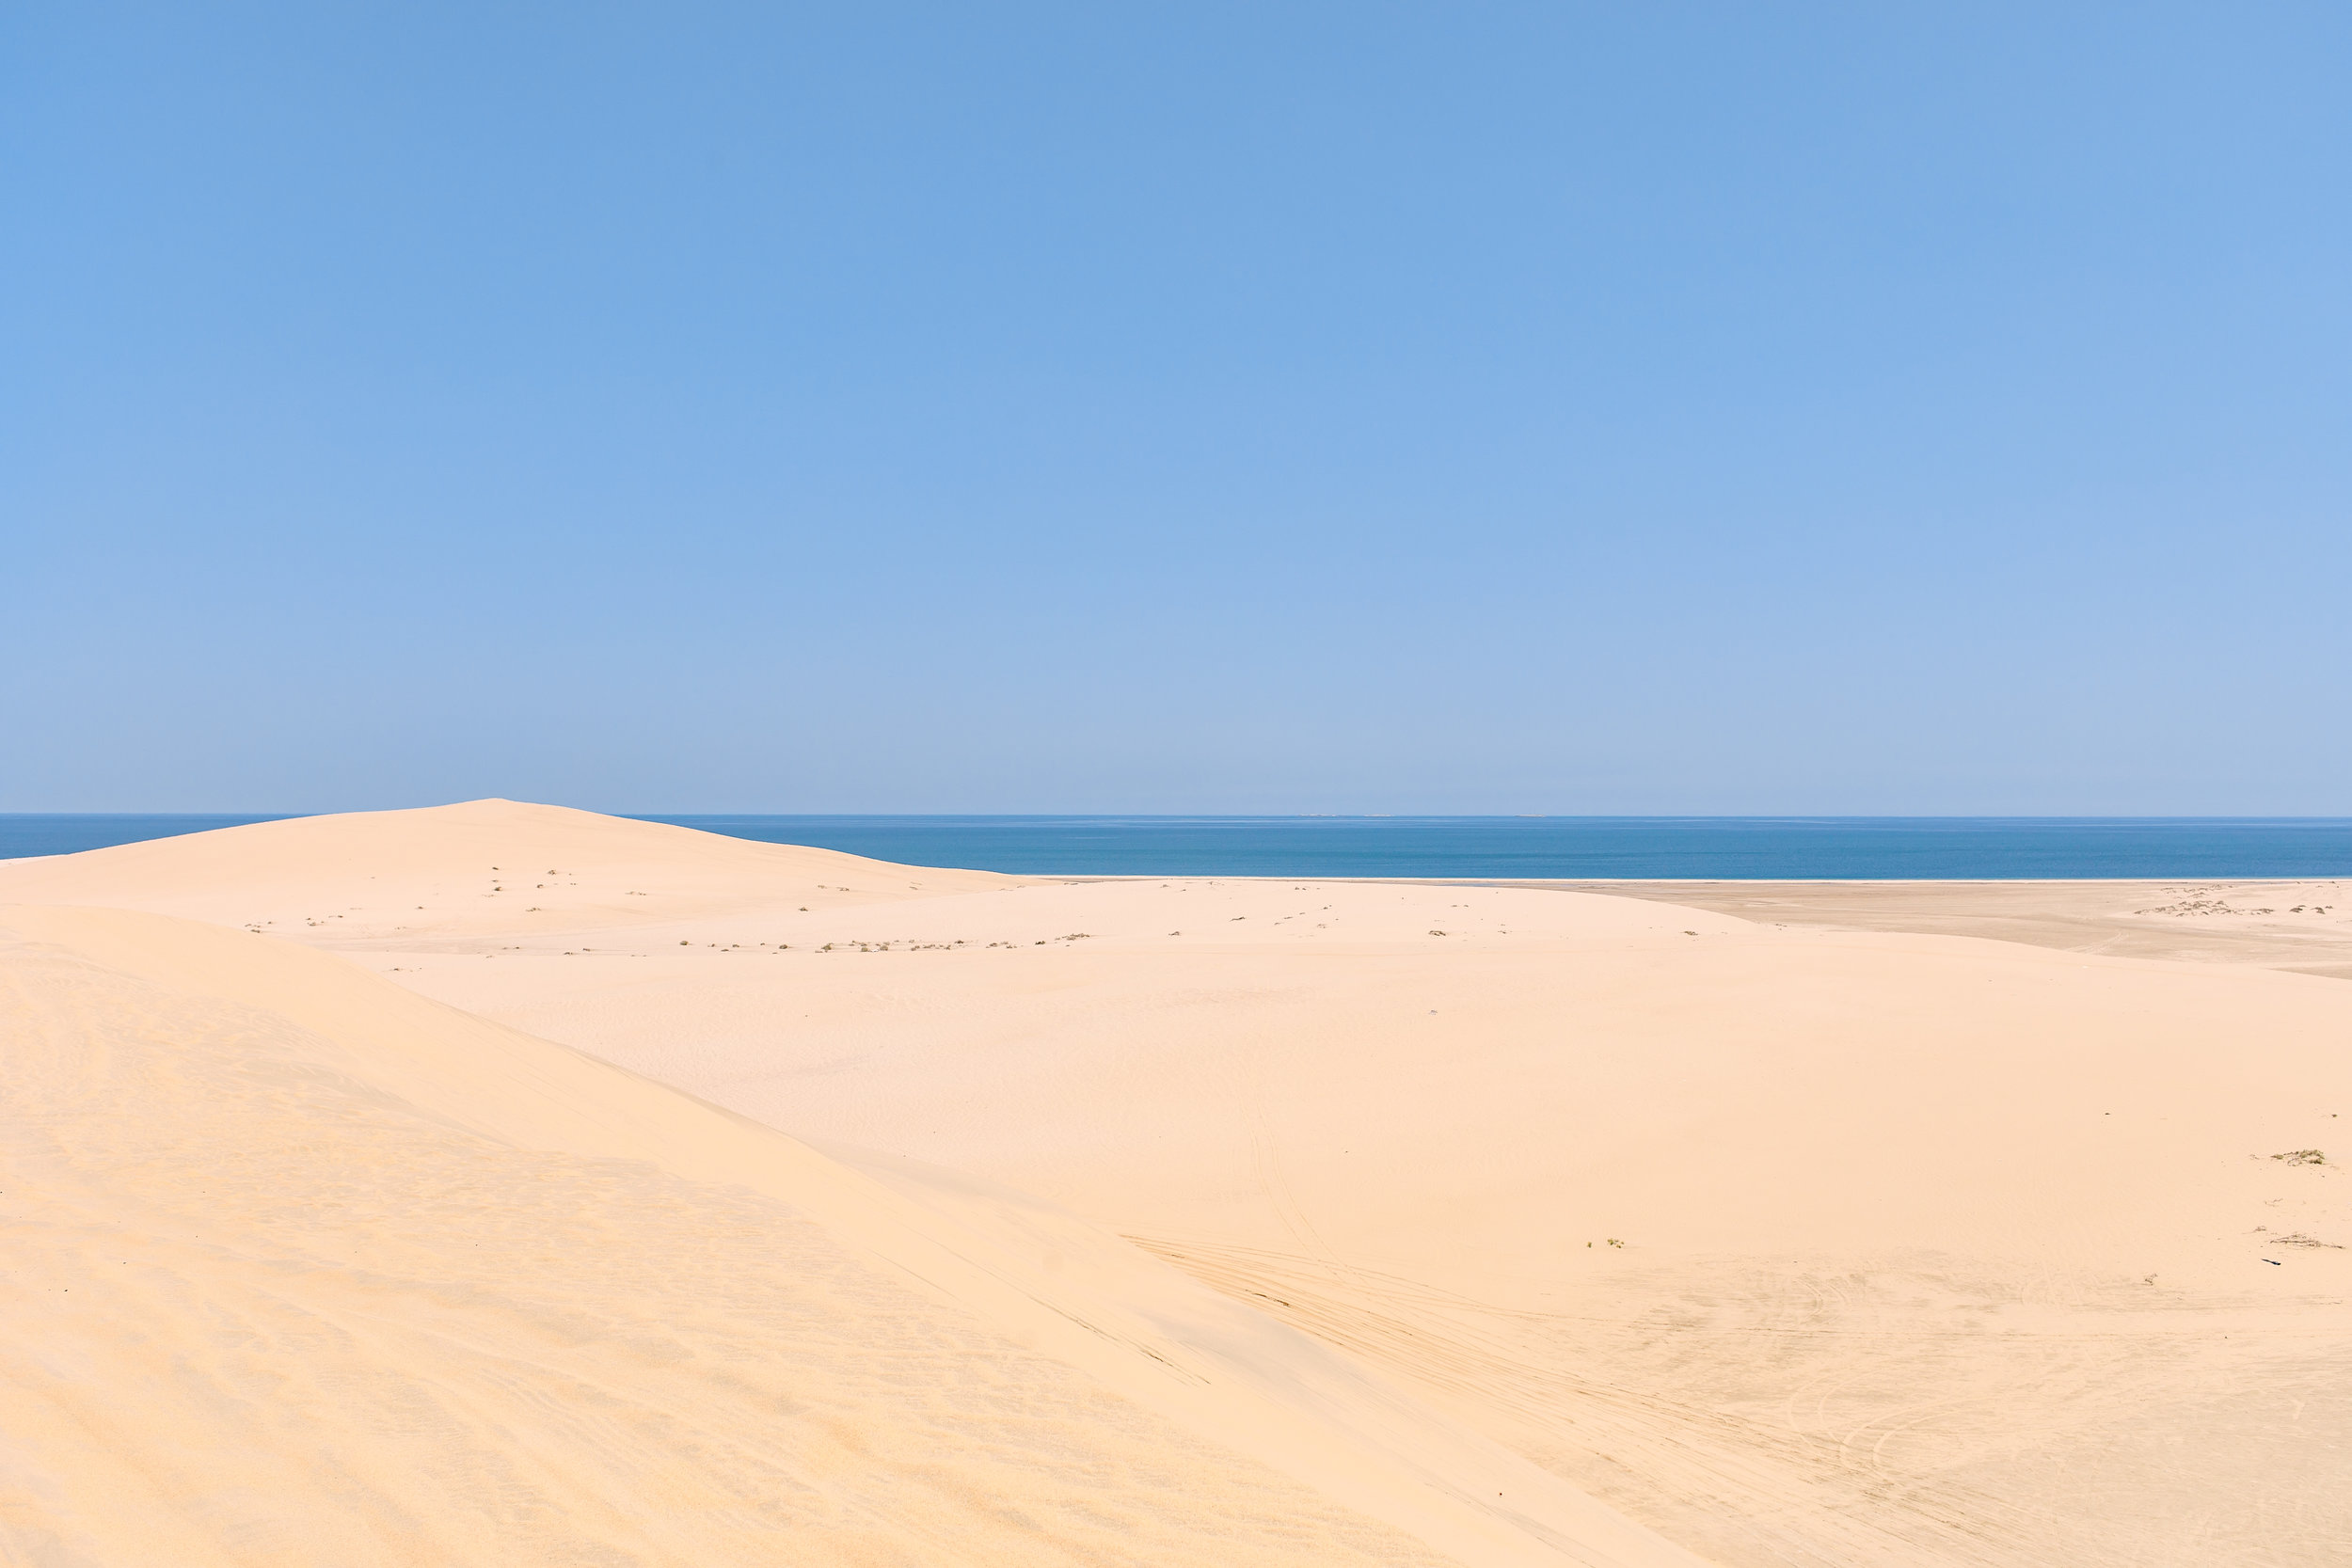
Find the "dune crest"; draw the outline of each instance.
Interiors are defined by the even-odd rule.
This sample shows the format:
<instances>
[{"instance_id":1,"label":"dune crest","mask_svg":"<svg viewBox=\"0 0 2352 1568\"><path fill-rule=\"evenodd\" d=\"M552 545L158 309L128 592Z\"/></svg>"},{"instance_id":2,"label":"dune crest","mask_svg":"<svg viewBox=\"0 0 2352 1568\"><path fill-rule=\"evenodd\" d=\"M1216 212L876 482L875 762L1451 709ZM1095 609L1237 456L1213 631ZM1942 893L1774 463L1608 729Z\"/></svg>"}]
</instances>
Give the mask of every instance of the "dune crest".
<instances>
[{"instance_id":1,"label":"dune crest","mask_svg":"<svg viewBox=\"0 0 2352 1568\"><path fill-rule=\"evenodd\" d=\"M591 931L791 898L818 910L1015 885L1016 879L990 873L906 867L829 850L750 842L688 829L553 806L488 799L433 808L290 818L18 863L0 862L0 897L10 902L132 907L299 938L316 932L340 940L397 937L416 942L486 929Z\"/></svg>"}]
</instances>

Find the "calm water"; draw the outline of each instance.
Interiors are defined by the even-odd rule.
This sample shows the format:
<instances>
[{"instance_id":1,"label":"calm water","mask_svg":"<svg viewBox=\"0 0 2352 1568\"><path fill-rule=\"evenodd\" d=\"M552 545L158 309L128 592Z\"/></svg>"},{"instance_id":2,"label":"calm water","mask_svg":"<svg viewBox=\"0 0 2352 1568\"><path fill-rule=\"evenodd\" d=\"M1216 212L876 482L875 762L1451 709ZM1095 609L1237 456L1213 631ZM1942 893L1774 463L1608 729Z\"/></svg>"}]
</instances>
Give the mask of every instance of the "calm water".
<instances>
[{"instance_id":1,"label":"calm water","mask_svg":"<svg viewBox=\"0 0 2352 1568\"><path fill-rule=\"evenodd\" d=\"M226 815L75 815L62 814L0 815L0 859L69 853L256 822L281 819L278 816Z\"/></svg>"},{"instance_id":2,"label":"calm water","mask_svg":"<svg viewBox=\"0 0 2352 1568\"><path fill-rule=\"evenodd\" d=\"M685 816L644 817L765 842L809 844L897 862L1037 874L1863 879L2352 876L2352 818L2303 819L1359 817ZM274 818L254 816L0 816L0 858L61 853Z\"/></svg>"}]
</instances>

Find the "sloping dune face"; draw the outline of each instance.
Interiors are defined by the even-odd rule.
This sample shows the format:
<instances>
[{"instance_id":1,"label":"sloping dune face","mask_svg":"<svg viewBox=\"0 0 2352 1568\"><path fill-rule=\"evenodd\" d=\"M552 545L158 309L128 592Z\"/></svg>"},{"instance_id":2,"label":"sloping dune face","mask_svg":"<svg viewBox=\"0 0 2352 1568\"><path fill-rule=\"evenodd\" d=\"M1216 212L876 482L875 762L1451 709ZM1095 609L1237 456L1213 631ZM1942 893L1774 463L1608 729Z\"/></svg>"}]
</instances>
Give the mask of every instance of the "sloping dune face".
<instances>
[{"instance_id":1,"label":"sloping dune face","mask_svg":"<svg viewBox=\"0 0 2352 1568\"><path fill-rule=\"evenodd\" d=\"M119 911L0 907L0 1030L8 1040L4 1208L10 1270L0 1357L0 1557L40 1563L596 1563L1599 1562L1673 1567L1692 1560L1502 1450L1427 1415L1303 1338L1077 1222L1003 1194L872 1180L770 1131L584 1057L403 992L337 958L217 927Z\"/></svg>"},{"instance_id":2,"label":"sloping dune face","mask_svg":"<svg viewBox=\"0 0 2352 1568\"><path fill-rule=\"evenodd\" d=\"M1362 1513L1472 1561L1505 1560L1462 1516L1379 1514L1354 1465L1541 1515L1543 1535L1588 1555L1651 1549L1614 1534L1596 1497L1721 1565L2193 1568L2219 1560L2319 1567L2352 1538L2352 986L2311 975L2115 959L1960 938L1786 929L1664 903L1508 888L1218 880L1108 884L736 859L752 846L649 847L633 867L641 919L596 906L567 924L478 895L428 933L315 919L371 875L357 864L280 853L254 828L236 863L206 862L198 839L151 847L134 875L96 856L0 868L0 895L159 908L228 925L256 925L263 895L293 899L316 922L268 928L366 964L403 986L678 1086L781 1131L819 1142L857 1174L956 1227L1014 1227L993 1244L1007 1269L1119 1315L1127 1339L1261 1390L1252 1410L1345 1412L1328 1424L1371 1434L1372 1460L1297 1441L1249 1448L1250 1421L1172 1403L1113 1363L1087 1369L1125 1397ZM498 866L565 863L533 837L539 809L498 803L346 820L438 854L446 830ZM1245 1321L1050 1234L1119 1232L1247 1308ZM1465 1480L1495 1461L1410 1404L1437 1407L1549 1478ZM1260 1338L1272 1320L1344 1356L1355 1386L1298 1344ZM1101 1229L1040 1218L1002 1189L1040 1195Z\"/></svg>"},{"instance_id":3,"label":"sloping dune face","mask_svg":"<svg viewBox=\"0 0 2352 1568\"><path fill-rule=\"evenodd\" d=\"M821 849L752 843L680 828L543 805L491 800L420 811L348 814L263 823L0 866L0 896L15 902L118 906L188 916L288 937L394 938L421 945L445 933L586 931L772 905L785 899L815 909L1012 885L1015 879L979 872L919 870Z\"/></svg>"}]
</instances>

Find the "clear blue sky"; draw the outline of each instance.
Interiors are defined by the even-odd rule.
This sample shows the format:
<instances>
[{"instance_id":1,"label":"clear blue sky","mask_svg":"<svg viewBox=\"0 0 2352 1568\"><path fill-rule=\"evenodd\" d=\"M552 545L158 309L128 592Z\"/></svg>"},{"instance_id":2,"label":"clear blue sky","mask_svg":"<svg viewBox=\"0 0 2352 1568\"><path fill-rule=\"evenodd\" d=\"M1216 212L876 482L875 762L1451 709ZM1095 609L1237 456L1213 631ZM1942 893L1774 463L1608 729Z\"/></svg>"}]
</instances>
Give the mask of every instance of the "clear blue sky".
<instances>
[{"instance_id":1,"label":"clear blue sky","mask_svg":"<svg viewBox=\"0 0 2352 1568\"><path fill-rule=\"evenodd\" d=\"M0 21L0 810L334 810L500 794L622 810L2352 814L2352 9L2339 5L1662 4L521 5L14 5Z\"/></svg>"}]
</instances>

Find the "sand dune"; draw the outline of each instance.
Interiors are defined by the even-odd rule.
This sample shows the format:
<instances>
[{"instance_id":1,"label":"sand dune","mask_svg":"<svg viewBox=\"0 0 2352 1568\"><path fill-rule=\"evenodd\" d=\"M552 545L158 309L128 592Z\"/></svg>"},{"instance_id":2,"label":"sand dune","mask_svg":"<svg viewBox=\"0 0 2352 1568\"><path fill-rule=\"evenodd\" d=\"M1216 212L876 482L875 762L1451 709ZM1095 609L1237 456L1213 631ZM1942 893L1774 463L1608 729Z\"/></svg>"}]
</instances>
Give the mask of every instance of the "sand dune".
<instances>
[{"instance_id":1,"label":"sand dune","mask_svg":"<svg viewBox=\"0 0 2352 1568\"><path fill-rule=\"evenodd\" d=\"M1 913L11 1071L8 1201L15 1294L0 1357L9 1463L0 1477L0 1523L14 1560L120 1562L1433 1561L1680 1563L1691 1560L1524 1462L1420 1410L1308 1340L1072 1218L993 1189L901 1166L877 1180L771 1132L557 1047L405 994L336 958L209 927L115 911L13 907Z\"/></svg>"},{"instance_id":2,"label":"sand dune","mask_svg":"<svg viewBox=\"0 0 2352 1568\"><path fill-rule=\"evenodd\" d=\"M0 865L0 895L14 902L119 906L262 929L278 936L398 937L416 942L495 931L575 932L767 909L786 894L815 910L1012 885L1015 879L980 872L911 869L828 850L752 843L679 828L552 807L492 800L431 811L347 814L276 821Z\"/></svg>"},{"instance_id":3,"label":"sand dune","mask_svg":"<svg viewBox=\"0 0 2352 1568\"><path fill-rule=\"evenodd\" d=\"M192 838L0 869L0 896L154 909L328 947L426 995L633 1069L825 1148L828 1164L952 1227L1034 1209L1007 1196L961 1196L936 1167L1060 1206L1342 1356L1391 1422L1374 1448L1310 1472L1204 1414L1150 1406L1335 1507L1471 1562L1503 1548L1385 1513L1343 1481L1375 1461L1455 1476L1497 1461L1413 1401L1534 1463L1559 1485L1542 1530L1632 1557L1661 1547L1613 1534L1593 1496L1707 1560L1726 1564L2321 1564L2352 1534L2352 1214L2337 1157L2277 1159L2342 1143L2352 1099L2352 987L2306 974L2087 956L1985 940L1791 928L1654 901L1524 889L1254 881L1064 883L826 863L691 834L657 843L580 813L486 804L250 829L232 857ZM533 911L453 878L486 867L626 864L631 886ZM336 822L445 872L425 925L364 888L367 852L342 859ZM1135 1320L1154 1323L1170 1277L1104 1265ZM1038 1266L1038 1219L999 1248Z\"/></svg>"}]
</instances>

